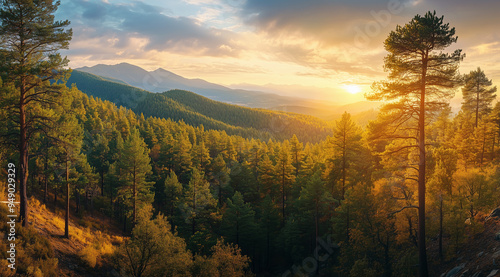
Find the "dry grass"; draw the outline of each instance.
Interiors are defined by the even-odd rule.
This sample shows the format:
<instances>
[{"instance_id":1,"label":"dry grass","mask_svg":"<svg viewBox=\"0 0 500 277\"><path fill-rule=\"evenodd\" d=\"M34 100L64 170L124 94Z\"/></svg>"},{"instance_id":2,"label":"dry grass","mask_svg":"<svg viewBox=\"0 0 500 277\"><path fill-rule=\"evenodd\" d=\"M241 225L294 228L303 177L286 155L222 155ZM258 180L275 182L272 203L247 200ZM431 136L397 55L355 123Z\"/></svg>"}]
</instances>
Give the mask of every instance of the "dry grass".
<instances>
[{"instance_id":1,"label":"dry grass","mask_svg":"<svg viewBox=\"0 0 500 277\"><path fill-rule=\"evenodd\" d=\"M48 238L59 260L60 276L75 276L72 268L76 265L92 268L101 266L106 263L106 256L112 255L123 240L122 234L117 228L113 226L109 219L97 216L93 217L75 218L70 213L70 220L69 227L70 239L63 238L65 227L65 211L61 209L57 209L53 212L34 198L30 198L31 216L34 227L43 235ZM37 275L34 271L32 275Z\"/></svg>"}]
</instances>

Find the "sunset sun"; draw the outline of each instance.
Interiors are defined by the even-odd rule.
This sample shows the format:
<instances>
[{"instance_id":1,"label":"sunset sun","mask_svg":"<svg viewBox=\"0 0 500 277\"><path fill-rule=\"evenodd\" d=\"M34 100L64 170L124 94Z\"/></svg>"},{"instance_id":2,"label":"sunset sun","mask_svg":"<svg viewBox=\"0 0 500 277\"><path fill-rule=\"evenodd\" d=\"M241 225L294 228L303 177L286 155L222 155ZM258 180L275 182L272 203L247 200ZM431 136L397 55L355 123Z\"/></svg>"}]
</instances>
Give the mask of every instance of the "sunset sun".
<instances>
[{"instance_id":1,"label":"sunset sun","mask_svg":"<svg viewBox=\"0 0 500 277\"><path fill-rule=\"evenodd\" d=\"M361 90L360 86L352 84L348 85L344 85L344 89L351 94L356 94L360 92L361 92Z\"/></svg>"}]
</instances>

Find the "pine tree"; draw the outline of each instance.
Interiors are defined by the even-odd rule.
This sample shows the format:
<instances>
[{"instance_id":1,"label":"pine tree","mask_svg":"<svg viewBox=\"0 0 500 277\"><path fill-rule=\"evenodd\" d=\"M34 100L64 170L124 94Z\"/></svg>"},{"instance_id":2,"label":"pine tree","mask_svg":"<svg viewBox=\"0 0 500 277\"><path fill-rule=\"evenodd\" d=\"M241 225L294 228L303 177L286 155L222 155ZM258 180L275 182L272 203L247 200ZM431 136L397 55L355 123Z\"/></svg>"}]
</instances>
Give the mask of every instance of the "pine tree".
<instances>
[{"instance_id":1,"label":"pine tree","mask_svg":"<svg viewBox=\"0 0 500 277\"><path fill-rule=\"evenodd\" d=\"M61 80L67 71L63 68L69 63L67 59L61 57L57 51L61 49L67 49L72 35L71 29L65 30L70 21L54 21L54 14L60 3L59 1L33 0L7 0L0 3L0 35L2 39L0 46L0 77L5 83L13 86L12 95L13 101L2 108L11 111L12 117L8 120L16 123L18 130L16 131L19 153L19 162L20 220L23 226L28 225L28 210L27 193L29 144L34 133L39 131L52 118L46 114L35 113L36 107L45 107L54 102L53 96L62 91L62 85L57 84L57 80Z\"/></svg>"},{"instance_id":2,"label":"pine tree","mask_svg":"<svg viewBox=\"0 0 500 277\"><path fill-rule=\"evenodd\" d=\"M186 133L179 133L174 137L173 152L173 159L174 163L173 166L175 171L181 182L186 183L189 181L188 173L192 166L192 159L190 153L192 145Z\"/></svg>"},{"instance_id":3,"label":"pine tree","mask_svg":"<svg viewBox=\"0 0 500 277\"><path fill-rule=\"evenodd\" d=\"M74 115L68 113L62 115L58 123L57 132L58 145L60 149L61 161L64 165L66 189L66 204L65 208L66 212L65 221L65 237L69 239L69 224L70 202L70 171L81 158L79 154L81 149L83 134L81 127L78 123Z\"/></svg>"},{"instance_id":4,"label":"pine tree","mask_svg":"<svg viewBox=\"0 0 500 277\"><path fill-rule=\"evenodd\" d=\"M108 171L109 167L109 161L110 149L108 144L108 140L106 139L104 135L98 134L94 137L96 138L92 137L91 146L88 156L89 161L94 168L98 171L100 178L101 192L101 196L104 196L104 174Z\"/></svg>"},{"instance_id":5,"label":"pine tree","mask_svg":"<svg viewBox=\"0 0 500 277\"><path fill-rule=\"evenodd\" d=\"M298 176L302 161L303 155L303 144L299 142L299 141L296 135L294 134L290 141L291 153L293 162L292 163L292 164L295 168L295 176Z\"/></svg>"},{"instance_id":6,"label":"pine tree","mask_svg":"<svg viewBox=\"0 0 500 277\"><path fill-rule=\"evenodd\" d=\"M208 166L211 162L209 151L205 145L203 138L199 143L199 144L193 146L192 151L192 161L195 167L196 167L201 171L206 171Z\"/></svg>"},{"instance_id":7,"label":"pine tree","mask_svg":"<svg viewBox=\"0 0 500 277\"><path fill-rule=\"evenodd\" d=\"M472 71L464 76L464 80L465 84L462 90L464 102L463 103L463 109L472 112L475 116L475 127L478 128L478 123L482 116L489 113L491 110L491 102L497 98L495 93L497 90L496 86L492 88L492 81L487 78L484 72L478 67L476 71Z\"/></svg>"},{"instance_id":8,"label":"pine tree","mask_svg":"<svg viewBox=\"0 0 500 277\"><path fill-rule=\"evenodd\" d=\"M283 225L286 220L286 204L289 191L292 184L295 180L295 175L293 175L295 169L292 164L292 159L290 153L289 145L288 141L284 141L280 148L279 153L277 159L277 163L275 167L275 175L280 185L281 199L282 209Z\"/></svg>"},{"instance_id":9,"label":"pine tree","mask_svg":"<svg viewBox=\"0 0 500 277\"><path fill-rule=\"evenodd\" d=\"M200 172L195 168L193 170L191 179L187 187L184 191L183 202L180 207L187 222L191 223L192 236L196 233L197 229L202 225L202 221L210 219L210 213L216 205L216 201L210 191L208 182L204 178L204 172Z\"/></svg>"},{"instance_id":10,"label":"pine tree","mask_svg":"<svg viewBox=\"0 0 500 277\"><path fill-rule=\"evenodd\" d=\"M374 92L368 95L368 99L390 101L381 111L392 114L389 123L396 130L406 122L417 119L411 127L418 131L415 137L419 149L418 179L419 221L418 219L419 277L428 276L425 229L425 197L426 165L425 148L426 143L425 128L427 122L426 115L444 106L443 102L452 96L451 90L458 85L458 66L463 57L461 50L457 50L450 54L443 53L442 50L456 42L455 29L444 23L442 17L437 17L435 12L428 12L423 16L417 15L406 26L397 26L395 31L391 32L384 45L389 54L385 59L385 67L389 72L388 81L373 84Z\"/></svg>"},{"instance_id":11,"label":"pine tree","mask_svg":"<svg viewBox=\"0 0 500 277\"><path fill-rule=\"evenodd\" d=\"M275 204L270 196L266 195L262 200L257 210L257 214L259 221L259 227L261 228L264 238L265 242L266 260L266 267L269 268L273 250L272 247L274 243L280 228L280 217L279 212Z\"/></svg>"},{"instance_id":12,"label":"pine tree","mask_svg":"<svg viewBox=\"0 0 500 277\"><path fill-rule=\"evenodd\" d=\"M174 214L174 210L178 203L182 195L182 184L178 182L178 179L176 174L172 171L169 176L165 179L164 185L165 185L166 206L167 216L173 216Z\"/></svg>"},{"instance_id":13,"label":"pine tree","mask_svg":"<svg viewBox=\"0 0 500 277\"><path fill-rule=\"evenodd\" d=\"M313 225L315 233L314 234L316 243L315 247L317 247L318 239L320 235L319 230L320 232L320 217L326 214L328 214L328 210L333 202L333 198L327 189L324 183L321 179L321 175L319 171L317 171L309 178L304 187L303 186L300 195L299 202L301 206L301 214L306 215L307 218L313 220L311 225Z\"/></svg>"},{"instance_id":14,"label":"pine tree","mask_svg":"<svg viewBox=\"0 0 500 277\"><path fill-rule=\"evenodd\" d=\"M224 187L226 187L229 182L230 178L230 170L227 166L222 155L223 154L219 154L212 162L209 167L210 167L209 178L209 182L215 187L214 191L216 192L219 206L220 207L222 206L223 196L223 191Z\"/></svg>"},{"instance_id":15,"label":"pine tree","mask_svg":"<svg viewBox=\"0 0 500 277\"><path fill-rule=\"evenodd\" d=\"M433 156L435 157L436 163L434 173L429 182L431 195L435 196L438 204L439 218L438 252L440 257L443 258L443 244L442 246L444 230L443 224L445 213L445 200L452 197L453 177L454 172L457 170L457 154L455 150L442 147L434 150Z\"/></svg>"},{"instance_id":16,"label":"pine tree","mask_svg":"<svg viewBox=\"0 0 500 277\"><path fill-rule=\"evenodd\" d=\"M274 166L268 155L265 153L259 165L258 170L259 174L258 175L258 181L260 186L260 190L261 194L266 195L270 195L274 201L278 195L278 191L276 187L274 170Z\"/></svg>"},{"instance_id":17,"label":"pine tree","mask_svg":"<svg viewBox=\"0 0 500 277\"><path fill-rule=\"evenodd\" d=\"M353 122L349 113L345 112L340 119L336 122L333 136L330 141L333 146L334 156L339 162L341 172L340 176L341 180L341 199L343 199L345 194L348 174L347 173L349 167L352 162L359 153L361 149L361 132L359 127Z\"/></svg>"},{"instance_id":18,"label":"pine tree","mask_svg":"<svg viewBox=\"0 0 500 277\"><path fill-rule=\"evenodd\" d=\"M250 204L244 202L242 194L236 191L232 198L227 200L227 208L222 218L221 228L223 234L229 242L235 243L242 248L248 248L253 241L256 234L255 213Z\"/></svg>"},{"instance_id":19,"label":"pine tree","mask_svg":"<svg viewBox=\"0 0 500 277\"><path fill-rule=\"evenodd\" d=\"M124 143L120 159L117 161L120 172L120 180L122 181L122 185L120 189L120 194L128 205L132 208L132 219L135 224L136 220L136 217L138 206L142 206L151 203L153 196L151 190L150 190L152 183L147 181L147 177L151 174L151 170L150 159L148 155L149 151L144 141L140 136L138 129L133 129L126 141Z\"/></svg>"}]
</instances>

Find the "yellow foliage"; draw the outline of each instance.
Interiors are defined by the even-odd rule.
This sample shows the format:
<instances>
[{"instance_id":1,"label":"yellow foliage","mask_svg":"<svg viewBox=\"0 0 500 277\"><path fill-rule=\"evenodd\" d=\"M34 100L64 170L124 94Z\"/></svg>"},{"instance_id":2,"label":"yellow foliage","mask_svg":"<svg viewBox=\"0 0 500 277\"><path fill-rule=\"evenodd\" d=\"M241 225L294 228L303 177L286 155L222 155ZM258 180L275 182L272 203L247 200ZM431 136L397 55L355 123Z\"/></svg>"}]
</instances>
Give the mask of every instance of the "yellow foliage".
<instances>
[{"instance_id":1,"label":"yellow foliage","mask_svg":"<svg viewBox=\"0 0 500 277\"><path fill-rule=\"evenodd\" d=\"M65 229L65 222L62 218L58 216L53 216L55 217L52 217L51 223L57 228L61 231L64 231Z\"/></svg>"},{"instance_id":2,"label":"yellow foliage","mask_svg":"<svg viewBox=\"0 0 500 277\"><path fill-rule=\"evenodd\" d=\"M14 276L16 272L15 270L10 270L12 269L8 268L8 264L9 264L6 259L1 259L0 262L0 276L11 277L9 276Z\"/></svg>"},{"instance_id":3,"label":"yellow foliage","mask_svg":"<svg viewBox=\"0 0 500 277\"><path fill-rule=\"evenodd\" d=\"M99 254L99 253L94 247L90 246L86 246L85 248L80 251L79 255L84 262L85 262L87 266L94 268L96 265L97 261L97 257Z\"/></svg>"}]
</instances>

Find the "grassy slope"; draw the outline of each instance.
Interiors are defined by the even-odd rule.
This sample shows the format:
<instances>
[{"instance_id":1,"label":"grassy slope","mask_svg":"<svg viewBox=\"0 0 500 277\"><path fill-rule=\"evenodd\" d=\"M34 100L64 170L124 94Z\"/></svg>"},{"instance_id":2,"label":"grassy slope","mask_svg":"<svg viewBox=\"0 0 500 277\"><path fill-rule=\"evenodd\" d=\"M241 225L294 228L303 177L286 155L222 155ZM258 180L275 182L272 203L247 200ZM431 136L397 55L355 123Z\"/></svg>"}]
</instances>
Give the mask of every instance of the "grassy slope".
<instances>
[{"instance_id":1,"label":"grassy slope","mask_svg":"<svg viewBox=\"0 0 500 277\"><path fill-rule=\"evenodd\" d=\"M92 216L77 217L70 213L70 239L63 238L65 222L64 218L65 212L62 208L48 208L42 204L35 198L31 198L30 203L32 221L35 228L43 237L47 238L52 246L59 264L60 276L97 276L112 276L111 255L123 241L123 234L111 219L97 213ZM94 268L89 265L92 256L96 258L96 263Z\"/></svg>"}]
</instances>

